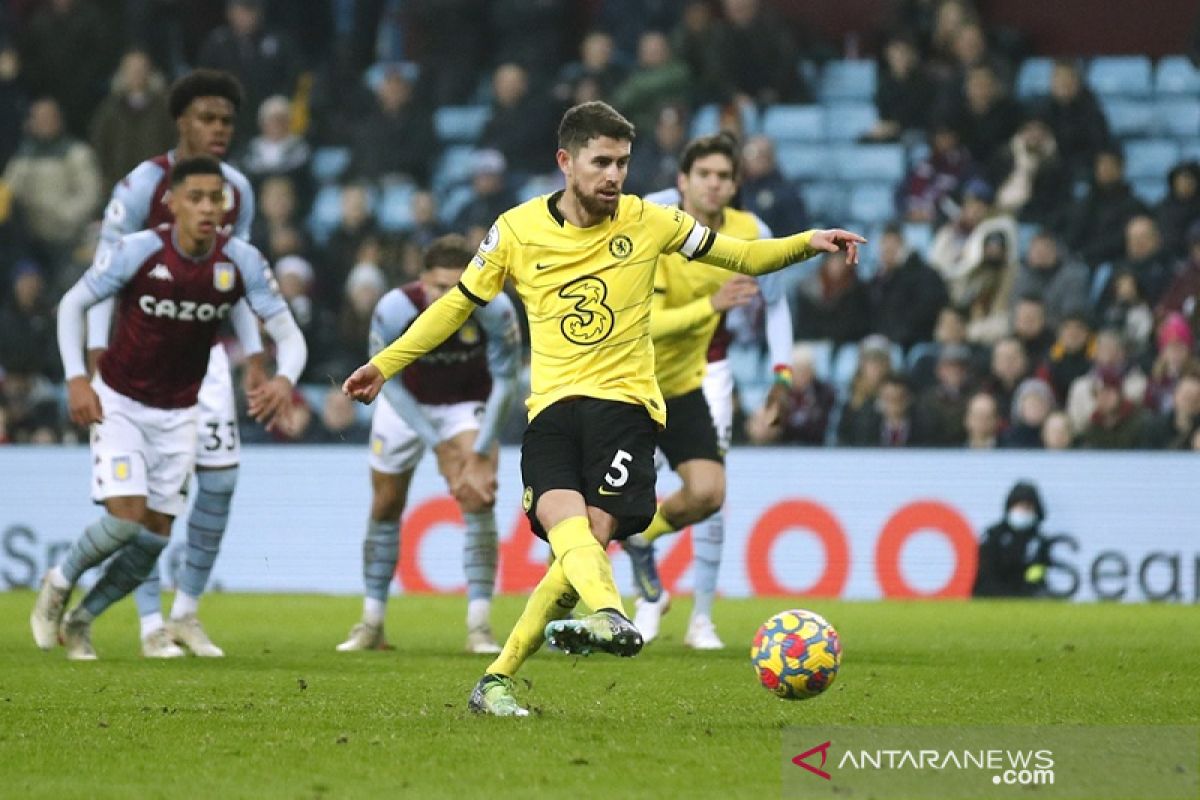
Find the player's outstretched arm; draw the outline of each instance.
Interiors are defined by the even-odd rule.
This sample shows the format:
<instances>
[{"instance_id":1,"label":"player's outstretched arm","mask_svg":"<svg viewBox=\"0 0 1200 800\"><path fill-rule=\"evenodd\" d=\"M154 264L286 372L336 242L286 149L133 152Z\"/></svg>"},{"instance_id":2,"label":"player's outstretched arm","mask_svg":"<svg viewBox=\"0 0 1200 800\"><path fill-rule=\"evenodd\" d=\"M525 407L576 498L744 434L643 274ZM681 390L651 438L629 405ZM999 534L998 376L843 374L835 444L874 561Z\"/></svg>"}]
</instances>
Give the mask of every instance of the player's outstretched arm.
<instances>
[{"instance_id":1,"label":"player's outstretched arm","mask_svg":"<svg viewBox=\"0 0 1200 800\"><path fill-rule=\"evenodd\" d=\"M401 337L383 349L346 379L342 387L344 393L362 403L371 403L382 389L385 382L406 366L442 343L466 321L475 306L460 288L446 293L424 311Z\"/></svg>"},{"instance_id":2,"label":"player's outstretched arm","mask_svg":"<svg viewBox=\"0 0 1200 800\"><path fill-rule=\"evenodd\" d=\"M840 229L812 230L786 237L746 241L710 232L711 242L706 249L703 245L695 258L706 263L744 274L759 275L776 271L798 261L805 260L823 252L846 251L850 264L856 264L858 259L858 246L867 241L861 235Z\"/></svg>"}]
</instances>

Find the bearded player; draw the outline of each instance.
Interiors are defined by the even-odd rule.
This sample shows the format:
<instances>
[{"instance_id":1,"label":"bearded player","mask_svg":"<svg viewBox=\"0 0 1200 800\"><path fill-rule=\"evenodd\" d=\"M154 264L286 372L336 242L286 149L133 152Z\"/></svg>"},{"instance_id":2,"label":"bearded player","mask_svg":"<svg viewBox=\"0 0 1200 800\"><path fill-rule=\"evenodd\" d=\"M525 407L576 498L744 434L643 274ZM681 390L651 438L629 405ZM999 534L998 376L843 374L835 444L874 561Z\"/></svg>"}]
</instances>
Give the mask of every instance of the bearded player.
<instances>
[{"instance_id":1,"label":"bearded player","mask_svg":"<svg viewBox=\"0 0 1200 800\"><path fill-rule=\"evenodd\" d=\"M513 675L544 642L571 654L602 652L629 657L641 652L642 637L625 613L604 546L645 529L655 511L654 440L668 417L657 383L649 328L655 266L661 255L675 253L744 274L764 274L824 251L846 250L854 263L861 236L841 230L811 231L781 239L740 241L709 230L685 213L622 194L634 135L633 126L605 102L587 102L568 109L560 123L556 159L567 188L529 201L499 215L457 287L426 309L400 337L345 380L342 390L358 401L371 402L389 378L444 341L511 279L529 315L532 354L529 420L522 443L523 504L534 534L549 542L554 558L498 656L486 669L467 702L471 711L500 716L528 716L513 694ZM570 613L580 599L593 613L575 620Z\"/></svg>"}]
</instances>

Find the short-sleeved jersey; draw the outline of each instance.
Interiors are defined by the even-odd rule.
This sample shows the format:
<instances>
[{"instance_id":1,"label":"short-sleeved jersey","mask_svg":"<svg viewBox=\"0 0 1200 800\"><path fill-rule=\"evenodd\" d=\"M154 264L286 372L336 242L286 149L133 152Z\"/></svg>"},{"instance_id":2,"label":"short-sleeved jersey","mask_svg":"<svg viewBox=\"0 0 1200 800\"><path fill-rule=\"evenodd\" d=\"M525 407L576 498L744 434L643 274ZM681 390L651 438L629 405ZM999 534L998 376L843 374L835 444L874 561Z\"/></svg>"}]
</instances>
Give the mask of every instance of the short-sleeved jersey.
<instances>
[{"instance_id":1,"label":"short-sleeved jersey","mask_svg":"<svg viewBox=\"0 0 1200 800\"><path fill-rule=\"evenodd\" d=\"M665 398L677 397L701 387L707 362L724 360L730 337L725 325L725 315L714 313L702 326L655 340L656 376ZM665 308L676 308L713 294L732 277L730 272L719 267L689 261L678 253L660 259L653 288ZM719 233L738 239L752 240L771 235L755 214L734 209L726 209ZM759 278L764 294L770 284L764 279L772 277L768 275Z\"/></svg>"},{"instance_id":2,"label":"short-sleeved jersey","mask_svg":"<svg viewBox=\"0 0 1200 800\"><path fill-rule=\"evenodd\" d=\"M461 281L462 289L479 304L498 296L506 279L512 279L528 315L531 340L531 394L527 402L530 419L558 400L575 396L615 400L644 406L657 424L665 425L665 405L654 376L654 352L649 332L650 311L655 271L661 255L679 251L690 257L707 251L714 235L683 211L652 204L634 196L621 196L615 215L590 228L579 228L566 221L557 209L558 193L533 199L502 214L486 236Z\"/></svg>"},{"instance_id":3,"label":"short-sleeved jersey","mask_svg":"<svg viewBox=\"0 0 1200 800\"><path fill-rule=\"evenodd\" d=\"M515 373L520 354L519 330L513 305L506 295L500 294L488 304L476 310L457 332L440 345L405 368L391 380L399 380L420 404L443 405L469 401L485 401L492 390L492 374L508 376ZM415 281L383 295L373 312L370 335L370 350L372 355L402 335L416 317L428 307L429 302L421 281Z\"/></svg>"},{"instance_id":4,"label":"short-sleeved jersey","mask_svg":"<svg viewBox=\"0 0 1200 800\"><path fill-rule=\"evenodd\" d=\"M115 186L105 210L101 233L102 242L111 245L124 235L174 221L169 205L171 171L176 159L174 151L169 151L139 164ZM222 233L249 241L254 211L254 194L248 180L239 170L222 162L221 167L226 183Z\"/></svg>"},{"instance_id":5,"label":"short-sleeved jersey","mask_svg":"<svg viewBox=\"0 0 1200 800\"><path fill-rule=\"evenodd\" d=\"M165 225L123 237L99 255L82 279L99 300L118 295L118 321L111 346L100 359L100 375L111 388L146 405L161 408L180 408L194 406L220 323L227 318L235 302L245 296L256 315L265 320L288 310L269 267L259 251L245 242L219 234L209 254L195 259L181 252L175 244L173 226Z\"/></svg>"}]
</instances>

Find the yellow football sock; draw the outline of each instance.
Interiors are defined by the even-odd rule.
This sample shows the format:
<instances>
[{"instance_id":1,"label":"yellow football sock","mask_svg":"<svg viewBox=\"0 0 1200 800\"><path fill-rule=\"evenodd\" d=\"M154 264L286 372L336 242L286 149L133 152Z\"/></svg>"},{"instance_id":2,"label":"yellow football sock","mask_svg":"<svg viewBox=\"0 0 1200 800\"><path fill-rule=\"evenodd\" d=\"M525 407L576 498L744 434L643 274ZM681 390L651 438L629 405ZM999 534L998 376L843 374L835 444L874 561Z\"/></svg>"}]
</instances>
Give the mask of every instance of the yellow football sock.
<instances>
[{"instance_id":1,"label":"yellow football sock","mask_svg":"<svg viewBox=\"0 0 1200 800\"><path fill-rule=\"evenodd\" d=\"M582 599L593 611L606 608L614 609L625 615L620 595L616 587L610 562L604 549L593 536L587 517L575 516L562 521L548 532L548 539L552 549L571 585Z\"/></svg>"},{"instance_id":2,"label":"yellow football sock","mask_svg":"<svg viewBox=\"0 0 1200 800\"><path fill-rule=\"evenodd\" d=\"M656 510L654 517L647 528L639 535L644 539L647 544L662 536L675 532L677 528L663 516L661 504Z\"/></svg>"},{"instance_id":3,"label":"yellow football sock","mask_svg":"<svg viewBox=\"0 0 1200 800\"><path fill-rule=\"evenodd\" d=\"M569 615L578 601L578 596L571 587L558 561L554 561L543 578L532 592L523 612L506 641L501 652L487 669L488 673L512 677L527 658L539 649L544 642L544 629L549 622Z\"/></svg>"}]
</instances>

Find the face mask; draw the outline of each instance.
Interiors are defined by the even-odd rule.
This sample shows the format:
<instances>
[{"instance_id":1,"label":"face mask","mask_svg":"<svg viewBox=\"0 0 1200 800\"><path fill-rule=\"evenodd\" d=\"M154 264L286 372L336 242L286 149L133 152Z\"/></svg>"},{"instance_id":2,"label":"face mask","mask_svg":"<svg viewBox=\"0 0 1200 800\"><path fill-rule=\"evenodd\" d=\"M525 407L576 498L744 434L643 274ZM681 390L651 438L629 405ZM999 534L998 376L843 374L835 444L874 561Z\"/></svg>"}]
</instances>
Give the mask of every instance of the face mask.
<instances>
[{"instance_id":1,"label":"face mask","mask_svg":"<svg viewBox=\"0 0 1200 800\"><path fill-rule=\"evenodd\" d=\"M1006 519L1008 524L1012 529L1024 531L1030 529L1036 524L1037 518L1035 512L1021 508L1014 508L1007 513Z\"/></svg>"}]
</instances>

